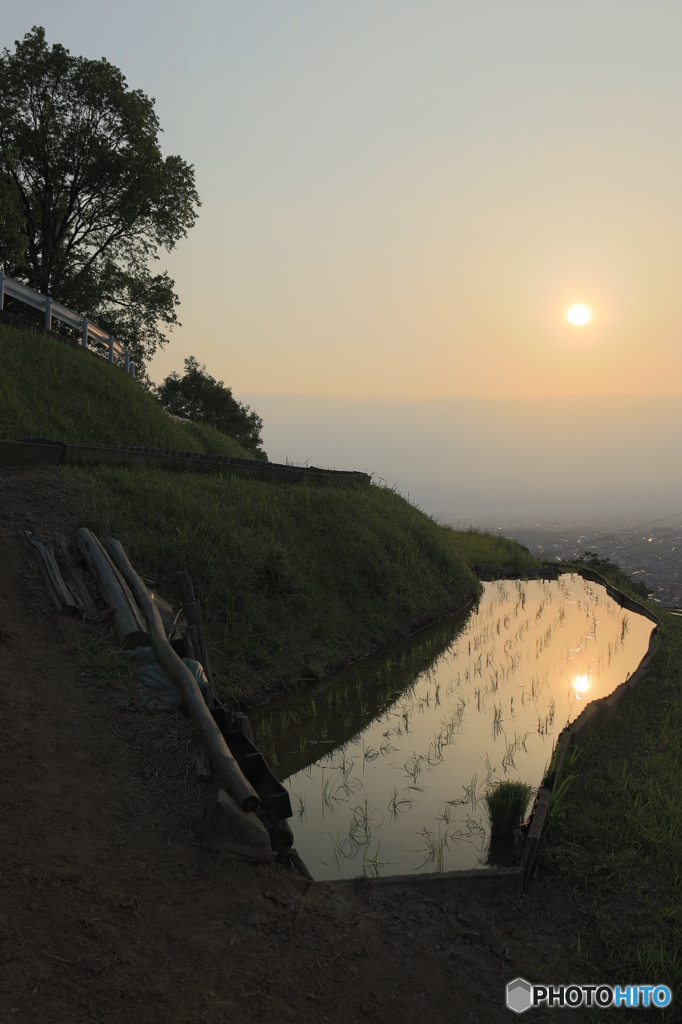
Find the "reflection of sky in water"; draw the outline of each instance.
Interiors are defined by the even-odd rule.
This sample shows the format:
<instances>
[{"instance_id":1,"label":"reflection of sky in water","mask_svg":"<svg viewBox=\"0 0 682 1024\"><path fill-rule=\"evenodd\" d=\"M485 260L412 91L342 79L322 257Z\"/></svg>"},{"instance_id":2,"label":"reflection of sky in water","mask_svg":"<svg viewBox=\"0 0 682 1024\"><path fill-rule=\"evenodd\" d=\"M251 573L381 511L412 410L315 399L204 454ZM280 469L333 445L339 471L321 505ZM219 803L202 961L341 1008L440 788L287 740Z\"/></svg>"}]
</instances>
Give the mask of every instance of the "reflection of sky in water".
<instances>
[{"instance_id":1,"label":"reflection of sky in water","mask_svg":"<svg viewBox=\"0 0 682 1024\"><path fill-rule=\"evenodd\" d=\"M635 669L646 650L653 623L619 607L601 587L574 575L554 581L486 583L484 595L455 638L435 645L411 675L404 650L393 648L390 659L375 659L369 671L356 668L322 684L294 706L282 703L264 724L256 722L260 737L271 736L271 748L285 772L295 814L292 822L299 851L316 878L351 877L364 871L388 874L421 870L472 868L483 863L487 846L486 819L482 797L491 780L510 778L539 786L559 732L591 700L608 694Z\"/></svg>"}]
</instances>

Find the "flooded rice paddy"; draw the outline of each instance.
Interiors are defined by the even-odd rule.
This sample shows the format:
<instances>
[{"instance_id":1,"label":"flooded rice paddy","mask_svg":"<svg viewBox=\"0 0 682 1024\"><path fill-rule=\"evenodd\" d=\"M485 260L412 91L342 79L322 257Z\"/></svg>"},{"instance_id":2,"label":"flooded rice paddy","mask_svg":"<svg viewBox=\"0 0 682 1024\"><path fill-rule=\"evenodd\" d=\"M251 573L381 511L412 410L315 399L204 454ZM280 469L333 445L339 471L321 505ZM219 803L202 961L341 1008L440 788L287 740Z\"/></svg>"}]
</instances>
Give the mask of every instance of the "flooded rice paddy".
<instances>
[{"instance_id":1,"label":"flooded rice paddy","mask_svg":"<svg viewBox=\"0 0 682 1024\"><path fill-rule=\"evenodd\" d=\"M487 867L489 832L483 794L497 780L521 780L536 789L545 774L558 733L593 699L605 696L632 673L645 653L653 624L646 618L620 608L600 586L568 574L554 581L508 581L487 583L478 606L469 613L267 708L254 722L257 740L291 793L297 849L314 876L318 879Z\"/></svg>"}]
</instances>

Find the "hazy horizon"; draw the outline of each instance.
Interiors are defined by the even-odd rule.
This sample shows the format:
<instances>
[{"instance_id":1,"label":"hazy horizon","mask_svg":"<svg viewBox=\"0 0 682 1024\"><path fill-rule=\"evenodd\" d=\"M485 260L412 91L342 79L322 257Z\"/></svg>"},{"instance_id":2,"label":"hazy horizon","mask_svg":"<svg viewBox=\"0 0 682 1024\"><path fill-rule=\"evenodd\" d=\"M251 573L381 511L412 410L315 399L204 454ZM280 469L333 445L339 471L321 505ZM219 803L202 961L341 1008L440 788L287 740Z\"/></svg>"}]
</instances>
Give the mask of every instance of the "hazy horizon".
<instances>
[{"instance_id":1,"label":"hazy horizon","mask_svg":"<svg viewBox=\"0 0 682 1024\"><path fill-rule=\"evenodd\" d=\"M306 395L251 395L251 401L264 420L264 444L270 458L335 468L358 469L373 473L443 522L490 526L505 520L593 522L600 517L623 523L650 519L661 504L682 508L682 396L620 396L520 399L449 397L408 402L393 400L342 400Z\"/></svg>"}]
</instances>

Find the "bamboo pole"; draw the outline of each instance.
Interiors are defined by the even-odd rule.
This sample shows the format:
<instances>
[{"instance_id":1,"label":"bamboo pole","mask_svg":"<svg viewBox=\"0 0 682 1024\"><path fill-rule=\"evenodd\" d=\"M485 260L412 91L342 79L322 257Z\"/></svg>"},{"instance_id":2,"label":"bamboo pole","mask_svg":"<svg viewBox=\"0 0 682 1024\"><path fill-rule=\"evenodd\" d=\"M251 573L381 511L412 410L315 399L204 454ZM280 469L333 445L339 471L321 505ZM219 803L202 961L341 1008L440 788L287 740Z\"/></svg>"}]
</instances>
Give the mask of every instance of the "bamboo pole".
<instances>
[{"instance_id":1,"label":"bamboo pole","mask_svg":"<svg viewBox=\"0 0 682 1024\"><path fill-rule=\"evenodd\" d=\"M110 538L107 542L107 547L117 567L126 581L144 613L153 648L159 661L179 686L191 717L197 726L206 745L210 759L220 779L230 794L244 811L251 811L259 805L259 799L254 789L243 775L223 736L209 711L196 681L188 668L172 648L165 634L160 616L146 588L131 565L120 542Z\"/></svg>"},{"instance_id":2,"label":"bamboo pole","mask_svg":"<svg viewBox=\"0 0 682 1024\"><path fill-rule=\"evenodd\" d=\"M97 618L97 611L94 603L79 571L73 564L64 535L58 531L54 533L54 545L56 557L63 576L73 594L80 602L85 615L91 619Z\"/></svg>"},{"instance_id":3,"label":"bamboo pole","mask_svg":"<svg viewBox=\"0 0 682 1024\"><path fill-rule=\"evenodd\" d=\"M77 595L73 594L65 582L56 561L54 550L51 544L40 535L27 530L23 532L27 545L31 548L43 571L48 585L48 591L57 609L61 611L63 609L76 611L82 613L83 609Z\"/></svg>"},{"instance_id":4,"label":"bamboo pole","mask_svg":"<svg viewBox=\"0 0 682 1024\"><path fill-rule=\"evenodd\" d=\"M123 580L94 534L85 528L80 528L77 532L77 543L88 567L94 577L101 596L107 608L112 609L112 625L118 641L123 645L131 634L138 635L144 632L144 626L141 620L139 611L134 606L133 598Z\"/></svg>"}]
</instances>

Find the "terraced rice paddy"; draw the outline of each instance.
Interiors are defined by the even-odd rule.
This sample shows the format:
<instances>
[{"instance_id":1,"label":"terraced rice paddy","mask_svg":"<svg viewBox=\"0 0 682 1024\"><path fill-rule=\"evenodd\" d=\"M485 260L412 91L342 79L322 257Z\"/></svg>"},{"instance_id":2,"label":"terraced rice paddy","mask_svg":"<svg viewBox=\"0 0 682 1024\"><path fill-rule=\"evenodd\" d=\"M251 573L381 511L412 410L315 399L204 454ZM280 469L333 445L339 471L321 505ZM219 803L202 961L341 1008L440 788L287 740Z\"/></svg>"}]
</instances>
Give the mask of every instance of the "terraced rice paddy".
<instances>
[{"instance_id":1,"label":"terraced rice paddy","mask_svg":"<svg viewBox=\"0 0 682 1024\"><path fill-rule=\"evenodd\" d=\"M478 606L467 614L268 708L254 721L259 741L291 792L297 848L316 879L485 867L489 862L489 831L484 796L497 780L518 780L537 788L549 762L558 733L593 699L605 696L632 673L645 653L653 625L648 619L620 608L600 586L568 574L555 581L503 581L487 584Z\"/></svg>"}]
</instances>

